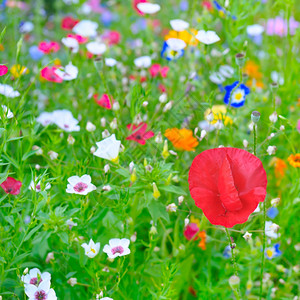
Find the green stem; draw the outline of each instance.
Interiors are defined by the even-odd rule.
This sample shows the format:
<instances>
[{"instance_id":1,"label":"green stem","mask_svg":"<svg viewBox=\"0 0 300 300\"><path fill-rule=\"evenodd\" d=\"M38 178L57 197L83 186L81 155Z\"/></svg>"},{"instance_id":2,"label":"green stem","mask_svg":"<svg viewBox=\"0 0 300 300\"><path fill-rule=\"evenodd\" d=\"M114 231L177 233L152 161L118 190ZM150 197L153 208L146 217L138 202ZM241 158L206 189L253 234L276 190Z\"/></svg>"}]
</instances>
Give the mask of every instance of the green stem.
<instances>
[{"instance_id":1,"label":"green stem","mask_svg":"<svg viewBox=\"0 0 300 300\"><path fill-rule=\"evenodd\" d=\"M260 292L259 299L262 299L263 281L263 278L265 262L265 254L266 236L265 231L266 213L266 204L264 200L263 205L263 246L261 257L261 270L260 287Z\"/></svg>"},{"instance_id":2,"label":"green stem","mask_svg":"<svg viewBox=\"0 0 300 300\"><path fill-rule=\"evenodd\" d=\"M253 150L255 157L257 152L257 150L256 152L257 148L257 126L258 125L254 124L253 129L253 140L254 146Z\"/></svg>"}]
</instances>

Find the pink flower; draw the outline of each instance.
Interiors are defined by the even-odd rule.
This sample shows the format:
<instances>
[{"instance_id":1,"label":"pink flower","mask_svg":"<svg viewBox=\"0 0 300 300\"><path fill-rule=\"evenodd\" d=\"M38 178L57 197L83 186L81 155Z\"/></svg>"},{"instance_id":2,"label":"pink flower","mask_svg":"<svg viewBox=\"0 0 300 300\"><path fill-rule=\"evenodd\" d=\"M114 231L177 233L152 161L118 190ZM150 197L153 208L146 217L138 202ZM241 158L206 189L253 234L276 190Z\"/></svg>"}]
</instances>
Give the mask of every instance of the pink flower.
<instances>
[{"instance_id":1,"label":"pink flower","mask_svg":"<svg viewBox=\"0 0 300 300\"><path fill-rule=\"evenodd\" d=\"M287 20L283 19L284 18L278 16L274 19L270 19L267 21L266 30L267 35L277 35L282 37L287 35L288 27L289 25L290 34L293 35L295 34L295 30L299 27L299 22L295 21L295 20L292 16L289 20L289 23L287 23Z\"/></svg>"},{"instance_id":2,"label":"pink flower","mask_svg":"<svg viewBox=\"0 0 300 300\"><path fill-rule=\"evenodd\" d=\"M149 139L154 136L154 132L150 131L147 131L146 133L147 128L147 124L145 123L140 123L139 125L129 124L127 125L127 129L129 129L132 133L125 139L128 140L132 140L142 145L145 145L147 139Z\"/></svg>"},{"instance_id":3,"label":"pink flower","mask_svg":"<svg viewBox=\"0 0 300 300\"><path fill-rule=\"evenodd\" d=\"M297 127L296 127L299 133L300 133L300 118L297 123Z\"/></svg>"},{"instance_id":4,"label":"pink flower","mask_svg":"<svg viewBox=\"0 0 300 300\"><path fill-rule=\"evenodd\" d=\"M133 7L138 14L143 16L144 14L144 13L140 11L137 7L138 4L141 3L145 3L149 1L145 0L133 0L132 3Z\"/></svg>"},{"instance_id":5,"label":"pink flower","mask_svg":"<svg viewBox=\"0 0 300 300\"><path fill-rule=\"evenodd\" d=\"M0 65L0 76L6 75L5 74L9 71L8 70L7 66L3 65Z\"/></svg>"},{"instance_id":6,"label":"pink flower","mask_svg":"<svg viewBox=\"0 0 300 300\"><path fill-rule=\"evenodd\" d=\"M7 177L7 179L0 185L7 194L18 195L20 193L20 189L22 185L22 182L15 179L11 177Z\"/></svg>"},{"instance_id":7,"label":"pink flower","mask_svg":"<svg viewBox=\"0 0 300 300\"><path fill-rule=\"evenodd\" d=\"M77 40L79 44L82 44L88 41L88 38L82 36L77 34L68 34L67 37L73 38Z\"/></svg>"},{"instance_id":8,"label":"pink flower","mask_svg":"<svg viewBox=\"0 0 300 300\"><path fill-rule=\"evenodd\" d=\"M50 41L51 42L45 41L42 42L41 41L38 47L39 50L46 54L48 54L52 52L56 52L60 49L60 45L56 42Z\"/></svg>"},{"instance_id":9,"label":"pink flower","mask_svg":"<svg viewBox=\"0 0 300 300\"><path fill-rule=\"evenodd\" d=\"M111 109L112 107L113 102L114 102L112 98L111 97L111 101L108 95L107 94L103 94L101 98L100 99L98 98L99 96L98 94L94 94L94 96L93 97L98 105L107 109Z\"/></svg>"},{"instance_id":10,"label":"pink flower","mask_svg":"<svg viewBox=\"0 0 300 300\"><path fill-rule=\"evenodd\" d=\"M114 45L119 43L121 38L121 34L117 31L110 31L106 33L102 36L102 38L109 43L107 44L109 45Z\"/></svg>"},{"instance_id":11,"label":"pink flower","mask_svg":"<svg viewBox=\"0 0 300 300\"><path fill-rule=\"evenodd\" d=\"M166 77L169 70L169 67L165 66L163 67L162 68L160 64L153 64L149 69L149 71L152 77L155 77L159 75L159 74L164 78Z\"/></svg>"},{"instance_id":12,"label":"pink flower","mask_svg":"<svg viewBox=\"0 0 300 300\"><path fill-rule=\"evenodd\" d=\"M46 67L41 70L41 77L47 80L47 81L60 83L63 82L63 79L56 74L55 72L57 69L57 67L53 67L55 66L51 67Z\"/></svg>"},{"instance_id":13,"label":"pink flower","mask_svg":"<svg viewBox=\"0 0 300 300\"><path fill-rule=\"evenodd\" d=\"M187 240L193 240L191 239L196 238L196 234L199 232L199 228L198 228L197 224L193 223L189 223L186 227L184 231L184 236L185 236Z\"/></svg>"}]
</instances>

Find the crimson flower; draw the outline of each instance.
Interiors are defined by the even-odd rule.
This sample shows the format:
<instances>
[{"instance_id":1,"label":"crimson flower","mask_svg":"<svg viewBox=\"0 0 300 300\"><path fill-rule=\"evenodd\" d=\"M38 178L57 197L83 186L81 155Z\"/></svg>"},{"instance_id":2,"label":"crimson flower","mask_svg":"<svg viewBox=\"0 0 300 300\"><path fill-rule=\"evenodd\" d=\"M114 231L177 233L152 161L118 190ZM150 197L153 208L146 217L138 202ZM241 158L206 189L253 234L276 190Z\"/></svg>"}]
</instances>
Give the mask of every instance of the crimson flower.
<instances>
[{"instance_id":1,"label":"crimson flower","mask_svg":"<svg viewBox=\"0 0 300 300\"><path fill-rule=\"evenodd\" d=\"M48 54L52 52L56 52L60 49L60 45L56 42L52 41L43 41L42 43L41 41L38 47L39 50L46 54Z\"/></svg>"},{"instance_id":2,"label":"crimson flower","mask_svg":"<svg viewBox=\"0 0 300 300\"><path fill-rule=\"evenodd\" d=\"M117 31L111 31L107 32L102 36L103 40L107 41L107 42L109 46L114 45L119 43L121 39L121 34Z\"/></svg>"},{"instance_id":3,"label":"crimson flower","mask_svg":"<svg viewBox=\"0 0 300 300\"><path fill-rule=\"evenodd\" d=\"M68 34L67 37L73 38L77 40L79 44L82 44L88 41L88 38L82 36L77 34Z\"/></svg>"},{"instance_id":4,"label":"crimson flower","mask_svg":"<svg viewBox=\"0 0 300 300\"><path fill-rule=\"evenodd\" d=\"M142 145L145 145L146 140L149 139L154 136L154 132L150 131L147 131L146 133L147 125L148 124L141 122L143 123L138 124L137 126L133 124L128 124L127 127L132 133L125 139L128 140L132 140Z\"/></svg>"},{"instance_id":5,"label":"crimson flower","mask_svg":"<svg viewBox=\"0 0 300 300\"><path fill-rule=\"evenodd\" d=\"M46 67L41 70L41 77L47 80L48 81L60 83L63 82L63 79L54 72L57 70L57 67Z\"/></svg>"},{"instance_id":6,"label":"crimson flower","mask_svg":"<svg viewBox=\"0 0 300 300\"><path fill-rule=\"evenodd\" d=\"M141 3L145 3L149 1L146 0L132 0L132 5L135 10L138 14L143 16L144 14L143 12L138 9L137 4Z\"/></svg>"},{"instance_id":7,"label":"crimson flower","mask_svg":"<svg viewBox=\"0 0 300 300\"><path fill-rule=\"evenodd\" d=\"M200 230L197 225L198 224L193 223L189 223L186 227L184 231L184 236L185 236L187 240L192 240L194 238L196 239L197 236L196 235L199 231Z\"/></svg>"},{"instance_id":8,"label":"crimson flower","mask_svg":"<svg viewBox=\"0 0 300 300\"><path fill-rule=\"evenodd\" d=\"M7 66L3 65L0 65L0 76L6 75L5 74L9 71L8 70Z\"/></svg>"},{"instance_id":9,"label":"crimson flower","mask_svg":"<svg viewBox=\"0 0 300 300\"><path fill-rule=\"evenodd\" d=\"M111 109L112 107L112 105L114 101L111 96L111 100L110 97L106 94L104 94L100 97L102 98L99 98L99 94L94 94L93 97L98 105L102 107L107 109Z\"/></svg>"},{"instance_id":10,"label":"crimson flower","mask_svg":"<svg viewBox=\"0 0 300 300\"><path fill-rule=\"evenodd\" d=\"M149 71L152 77L155 77L159 75L159 74L164 78L166 77L169 70L169 67L165 66L163 67L159 64L153 64L149 69Z\"/></svg>"},{"instance_id":11,"label":"crimson flower","mask_svg":"<svg viewBox=\"0 0 300 300\"><path fill-rule=\"evenodd\" d=\"M61 24L61 28L65 30L72 30L75 25L79 22L79 20L72 18L74 17L68 16L64 18L63 17Z\"/></svg>"},{"instance_id":12,"label":"crimson flower","mask_svg":"<svg viewBox=\"0 0 300 300\"><path fill-rule=\"evenodd\" d=\"M261 161L257 157L242 149L224 147L220 148L207 150L201 153L194 159L189 172L189 189L192 197L198 207L202 209L204 214L212 224L229 227L246 222L249 216L257 207L259 203L264 201L266 195L267 177Z\"/></svg>"},{"instance_id":13,"label":"crimson flower","mask_svg":"<svg viewBox=\"0 0 300 300\"><path fill-rule=\"evenodd\" d=\"M11 177L7 177L7 179L0 185L7 194L18 195L20 193L20 189L22 185L22 182L15 179Z\"/></svg>"}]
</instances>

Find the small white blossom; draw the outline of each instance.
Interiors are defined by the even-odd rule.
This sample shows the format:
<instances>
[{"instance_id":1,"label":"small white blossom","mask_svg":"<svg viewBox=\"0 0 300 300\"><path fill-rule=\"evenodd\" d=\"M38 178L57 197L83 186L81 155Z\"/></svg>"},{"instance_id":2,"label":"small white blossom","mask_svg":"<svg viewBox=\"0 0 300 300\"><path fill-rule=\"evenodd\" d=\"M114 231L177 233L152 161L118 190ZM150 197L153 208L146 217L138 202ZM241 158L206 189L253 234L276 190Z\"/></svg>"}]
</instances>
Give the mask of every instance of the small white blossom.
<instances>
[{"instance_id":1,"label":"small white blossom","mask_svg":"<svg viewBox=\"0 0 300 300\"><path fill-rule=\"evenodd\" d=\"M85 255L89 257L90 258L94 258L99 252L100 248L100 244L99 242L95 244L93 240L91 238L89 244L85 243L84 243L80 246L83 247L85 251Z\"/></svg>"},{"instance_id":2,"label":"small white blossom","mask_svg":"<svg viewBox=\"0 0 300 300\"><path fill-rule=\"evenodd\" d=\"M103 249L103 253L104 251L108 256L109 258L113 259L119 256L122 256L130 254L129 243L130 245L130 240L125 238L121 239L115 238L109 240L109 244L106 244Z\"/></svg>"}]
</instances>

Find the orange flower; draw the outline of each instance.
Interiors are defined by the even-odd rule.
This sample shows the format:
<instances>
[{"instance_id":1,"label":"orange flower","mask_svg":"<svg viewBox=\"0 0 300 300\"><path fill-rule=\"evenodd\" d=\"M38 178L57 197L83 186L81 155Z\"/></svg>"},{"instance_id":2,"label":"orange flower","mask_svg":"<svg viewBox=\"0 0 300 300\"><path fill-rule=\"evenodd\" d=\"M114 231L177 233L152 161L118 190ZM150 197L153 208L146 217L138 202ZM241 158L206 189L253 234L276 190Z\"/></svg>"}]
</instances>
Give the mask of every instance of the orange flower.
<instances>
[{"instance_id":1,"label":"orange flower","mask_svg":"<svg viewBox=\"0 0 300 300\"><path fill-rule=\"evenodd\" d=\"M270 165L270 166L274 166L275 170L275 177L281 179L283 176L284 178L285 170L287 167L287 166L284 160L283 160L279 158L275 157L271 160Z\"/></svg>"},{"instance_id":2,"label":"orange flower","mask_svg":"<svg viewBox=\"0 0 300 300\"><path fill-rule=\"evenodd\" d=\"M206 232L204 231L200 231L198 234L198 238L200 238L200 240L198 246L199 247L203 250L206 250Z\"/></svg>"},{"instance_id":3,"label":"orange flower","mask_svg":"<svg viewBox=\"0 0 300 300\"><path fill-rule=\"evenodd\" d=\"M171 38L175 38L183 40L187 45L191 45L195 46L200 42L194 37L196 36L198 31L197 30L192 28L193 29L189 29L189 31L185 30L180 32L178 32L174 30L170 30L164 39L167 40Z\"/></svg>"},{"instance_id":4,"label":"orange flower","mask_svg":"<svg viewBox=\"0 0 300 300\"><path fill-rule=\"evenodd\" d=\"M185 128L181 129L173 128L171 128L166 130L165 135L169 141L173 144L173 146L179 150L194 151L196 146L198 145L198 141L197 140L193 135L193 134L192 130L186 129Z\"/></svg>"},{"instance_id":5,"label":"orange flower","mask_svg":"<svg viewBox=\"0 0 300 300\"><path fill-rule=\"evenodd\" d=\"M291 166L293 166L295 168L300 168L300 153L298 153L294 155L292 154L287 158L289 159L287 159Z\"/></svg>"},{"instance_id":6,"label":"orange flower","mask_svg":"<svg viewBox=\"0 0 300 300\"><path fill-rule=\"evenodd\" d=\"M250 78L254 78L254 79L258 80L262 78L262 74L263 73L259 72L259 65L258 65L254 62L250 60L246 62L245 66L244 71Z\"/></svg>"}]
</instances>

